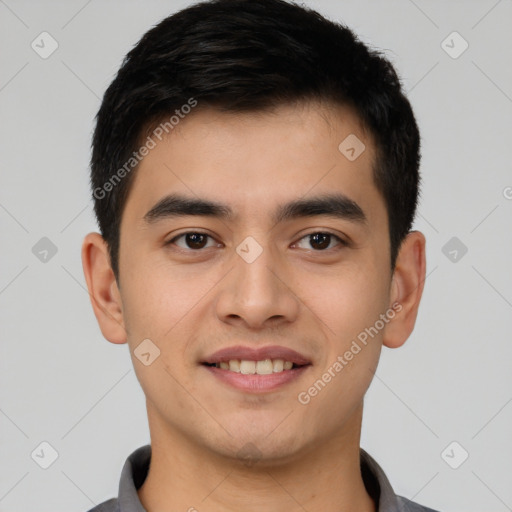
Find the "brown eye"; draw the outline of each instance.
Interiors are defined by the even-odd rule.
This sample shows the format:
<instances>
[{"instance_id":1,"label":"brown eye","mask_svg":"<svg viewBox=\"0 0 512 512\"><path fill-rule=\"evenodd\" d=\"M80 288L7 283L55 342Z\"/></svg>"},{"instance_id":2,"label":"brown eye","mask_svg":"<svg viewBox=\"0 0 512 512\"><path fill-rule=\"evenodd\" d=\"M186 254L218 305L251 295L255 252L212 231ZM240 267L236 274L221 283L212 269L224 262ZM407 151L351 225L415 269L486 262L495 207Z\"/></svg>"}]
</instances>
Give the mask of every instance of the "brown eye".
<instances>
[{"instance_id":1,"label":"brown eye","mask_svg":"<svg viewBox=\"0 0 512 512\"><path fill-rule=\"evenodd\" d=\"M322 250L327 248L330 244L331 240L331 235L324 233L316 233L312 235L310 235L310 242L313 248Z\"/></svg>"},{"instance_id":2,"label":"brown eye","mask_svg":"<svg viewBox=\"0 0 512 512\"><path fill-rule=\"evenodd\" d=\"M304 240L311 247L300 247L303 248L309 249L311 248L316 251L322 251L341 245L341 246L346 245L344 241L339 237L331 233L325 232L314 232L316 233L311 233L305 236L299 241L297 245L300 246L299 244ZM332 245L335 240L336 244Z\"/></svg>"},{"instance_id":3,"label":"brown eye","mask_svg":"<svg viewBox=\"0 0 512 512\"><path fill-rule=\"evenodd\" d=\"M204 233L198 232L187 232L189 233L184 233L174 238L167 243L167 245L174 244L183 249L199 250L207 247L208 240L211 239L213 240L212 237ZM182 243L178 243L179 240Z\"/></svg>"},{"instance_id":4,"label":"brown eye","mask_svg":"<svg viewBox=\"0 0 512 512\"><path fill-rule=\"evenodd\" d=\"M195 249L199 249L203 248L206 244L207 238L207 236L202 234L196 233L185 234L185 242L189 248Z\"/></svg>"}]
</instances>

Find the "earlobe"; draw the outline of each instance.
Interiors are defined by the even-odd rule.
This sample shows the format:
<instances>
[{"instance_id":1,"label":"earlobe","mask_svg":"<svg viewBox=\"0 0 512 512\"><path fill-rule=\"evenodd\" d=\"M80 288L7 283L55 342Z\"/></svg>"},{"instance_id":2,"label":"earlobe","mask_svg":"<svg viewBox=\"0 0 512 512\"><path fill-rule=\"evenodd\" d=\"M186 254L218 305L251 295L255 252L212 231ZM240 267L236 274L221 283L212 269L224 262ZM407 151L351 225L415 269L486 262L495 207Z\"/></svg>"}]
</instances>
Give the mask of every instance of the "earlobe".
<instances>
[{"instance_id":1,"label":"earlobe","mask_svg":"<svg viewBox=\"0 0 512 512\"><path fill-rule=\"evenodd\" d=\"M401 245L392 279L390 297L390 308L394 304L398 305L393 308L396 312L395 316L386 326L383 337L383 344L390 348L397 348L404 344L414 327L424 286L426 268L425 251L425 237L420 231L412 231L406 237Z\"/></svg>"},{"instance_id":2,"label":"earlobe","mask_svg":"<svg viewBox=\"0 0 512 512\"><path fill-rule=\"evenodd\" d=\"M89 233L84 239L82 246L82 265L93 309L103 336L110 342L118 344L126 343L127 340L122 308L121 298L115 277L111 267L107 244L99 233Z\"/></svg>"}]
</instances>

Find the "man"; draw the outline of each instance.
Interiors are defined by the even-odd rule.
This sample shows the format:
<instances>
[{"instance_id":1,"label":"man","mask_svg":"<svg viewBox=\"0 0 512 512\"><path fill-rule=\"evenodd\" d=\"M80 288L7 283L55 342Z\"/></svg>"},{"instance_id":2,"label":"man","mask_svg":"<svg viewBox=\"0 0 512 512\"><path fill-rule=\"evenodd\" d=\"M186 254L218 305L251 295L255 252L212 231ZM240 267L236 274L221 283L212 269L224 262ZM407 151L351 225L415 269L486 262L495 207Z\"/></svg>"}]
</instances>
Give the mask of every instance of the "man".
<instances>
[{"instance_id":1,"label":"man","mask_svg":"<svg viewBox=\"0 0 512 512\"><path fill-rule=\"evenodd\" d=\"M419 135L414 116L390 62L358 41L350 29L326 20L314 11L280 0L215 0L194 5L167 18L148 32L128 55L103 99L94 133L91 182L100 232L87 234L82 249L83 266L94 310L104 337L112 343L128 343L137 377L145 394L151 443L129 455L121 476L118 496L96 507L94 511L328 511L431 511L395 494L381 467L359 446L364 396L377 366L382 346L400 347L414 328L425 276L425 238L411 229L418 197Z\"/></svg>"}]
</instances>

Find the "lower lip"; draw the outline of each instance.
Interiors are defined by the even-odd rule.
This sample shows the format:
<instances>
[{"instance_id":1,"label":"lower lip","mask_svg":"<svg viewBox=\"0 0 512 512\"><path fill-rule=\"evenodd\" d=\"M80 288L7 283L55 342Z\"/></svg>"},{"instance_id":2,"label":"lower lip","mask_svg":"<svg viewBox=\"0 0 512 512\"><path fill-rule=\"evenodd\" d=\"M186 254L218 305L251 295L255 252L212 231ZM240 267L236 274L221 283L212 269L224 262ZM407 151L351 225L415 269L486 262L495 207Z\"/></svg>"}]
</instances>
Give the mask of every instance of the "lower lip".
<instances>
[{"instance_id":1,"label":"lower lip","mask_svg":"<svg viewBox=\"0 0 512 512\"><path fill-rule=\"evenodd\" d=\"M310 365L302 366L289 370L285 370L281 372L266 375L252 374L244 374L218 368L214 366L210 366L202 365L215 377L231 386L243 391L253 392L253 393L273 391L297 379L308 369Z\"/></svg>"}]
</instances>

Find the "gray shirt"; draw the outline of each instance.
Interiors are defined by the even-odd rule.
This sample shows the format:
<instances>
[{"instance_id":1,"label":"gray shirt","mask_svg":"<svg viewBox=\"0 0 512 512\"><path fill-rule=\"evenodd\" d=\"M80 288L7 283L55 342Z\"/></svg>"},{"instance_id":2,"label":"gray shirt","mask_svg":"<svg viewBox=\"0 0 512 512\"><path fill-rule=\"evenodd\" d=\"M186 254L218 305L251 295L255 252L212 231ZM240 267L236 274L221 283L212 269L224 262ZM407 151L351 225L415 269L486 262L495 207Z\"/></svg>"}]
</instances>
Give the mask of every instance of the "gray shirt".
<instances>
[{"instance_id":1,"label":"gray shirt","mask_svg":"<svg viewBox=\"0 0 512 512\"><path fill-rule=\"evenodd\" d=\"M119 487L118 497L107 500L87 512L146 512L138 498L137 489L141 487L147 475L151 456L151 445L148 444L137 449L128 457L122 469ZM425 507L395 494L383 470L369 454L360 448L361 471L365 487L375 503L378 503L377 512L436 512L435 510Z\"/></svg>"}]
</instances>

